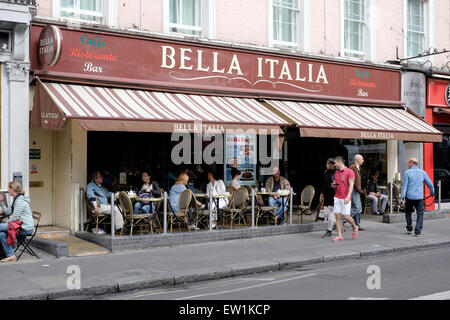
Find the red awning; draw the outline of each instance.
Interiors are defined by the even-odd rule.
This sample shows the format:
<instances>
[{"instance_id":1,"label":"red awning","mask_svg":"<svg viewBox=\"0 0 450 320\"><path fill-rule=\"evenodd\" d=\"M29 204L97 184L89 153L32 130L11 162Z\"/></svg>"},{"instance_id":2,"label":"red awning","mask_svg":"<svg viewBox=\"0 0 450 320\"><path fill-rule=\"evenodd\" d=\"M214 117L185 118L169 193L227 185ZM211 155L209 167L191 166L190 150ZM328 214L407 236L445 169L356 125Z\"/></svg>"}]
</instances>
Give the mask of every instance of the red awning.
<instances>
[{"instance_id":1,"label":"red awning","mask_svg":"<svg viewBox=\"0 0 450 320\"><path fill-rule=\"evenodd\" d=\"M79 119L79 126L85 130L102 131L126 131L161 132L187 131L192 132L224 132L224 130L271 129L279 130L279 126L292 124L266 107L255 99L172 93L116 88L38 81L34 102L33 119L33 126L51 129L62 129L65 119ZM49 121L48 117L54 120Z\"/></svg>"},{"instance_id":2,"label":"red awning","mask_svg":"<svg viewBox=\"0 0 450 320\"><path fill-rule=\"evenodd\" d=\"M289 117L299 126L301 135L305 137L317 137L340 138L382 140L397 140L427 142L441 142L443 134L410 111L406 111L402 108L357 106L332 104L309 103L288 101L270 100L266 100L273 108Z\"/></svg>"}]
</instances>

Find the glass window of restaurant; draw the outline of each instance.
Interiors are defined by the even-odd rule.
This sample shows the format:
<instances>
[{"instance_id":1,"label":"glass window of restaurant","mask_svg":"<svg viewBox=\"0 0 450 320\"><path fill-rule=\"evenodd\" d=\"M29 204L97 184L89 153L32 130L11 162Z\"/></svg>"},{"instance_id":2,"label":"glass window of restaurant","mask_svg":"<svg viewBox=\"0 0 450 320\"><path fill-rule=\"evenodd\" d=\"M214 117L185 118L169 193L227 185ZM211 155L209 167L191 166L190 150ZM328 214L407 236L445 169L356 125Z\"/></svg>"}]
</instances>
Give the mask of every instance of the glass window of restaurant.
<instances>
[{"instance_id":1,"label":"glass window of restaurant","mask_svg":"<svg viewBox=\"0 0 450 320\"><path fill-rule=\"evenodd\" d=\"M442 202L450 202L450 125L435 125L435 128L443 132L442 143L436 143L433 145L434 151L434 180L435 188L438 184L438 181L441 181L441 196Z\"/></svg>"}]
</instances>

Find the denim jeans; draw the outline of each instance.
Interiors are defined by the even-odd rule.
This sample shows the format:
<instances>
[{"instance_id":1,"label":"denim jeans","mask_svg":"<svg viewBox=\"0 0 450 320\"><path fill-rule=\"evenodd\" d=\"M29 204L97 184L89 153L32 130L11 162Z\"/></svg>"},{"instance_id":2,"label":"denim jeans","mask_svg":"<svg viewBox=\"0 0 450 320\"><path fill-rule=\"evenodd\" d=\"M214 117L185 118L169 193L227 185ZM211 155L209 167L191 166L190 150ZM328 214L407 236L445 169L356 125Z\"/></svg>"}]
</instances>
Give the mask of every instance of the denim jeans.
<instances>
[{"instance_id":1,"label":"denim jeans","mask_svg":"<svg viewBox=\"0 0 450 320\"><path fill-rule=\"evenodd\" d=\"M3 247L3 249L7 257L13 256L14 254L14 248L8 244L7 243L8 234L7 229L7 223L1 223L0 226L0 241ZM32 235L33 231L34 230L30 230L28 231L24 231L19 233L19 235L24 236Z\"/></svg>"},{"instance_id":2,"label":"denim jeans","mask_svg":"<svg viewBox=\"0 0 450 320\"><path fill-rule=\"evenodd\" d=\"M353 189L352 193L351 208L351 212L350 216L354 219L355 223L359 228L360 225L360 218L362 210L361 199L359 193L355 190L357 189Z\"/></svg>"},{"instance_id":3,"label":"denim jeans","mask_svg":"<svg viewBox=\"0 0 450 320\"><path fill-rule=\"evenodd\" d=\"M134 211L133 212L134 214L138 214L141 209L142 211L142 212L146 214L150 213L150 205L148 204L142 204L141 202L137 202L134 207Z\"/></svg>"},{"instance_id":4,"label":"denim jeans","mask_svg":"<svg viewBox=\"0 0 450 320\"><path fill-rule=\"evenodd\" d=\"M412 226L412 213L416 208L417 219L415 229L415 234L421 234L423 227L424 202L423 198L419 200L414 200L406 199L405 206L405 215L407 226L406 225L407 231L412 231L413 227Z\"/></svg>"},{"instance_id":5,"label":"denim jeans","mask_svg":"<svg viewBox=\"0 0 450 320\"><path fill-rule=\"evenodd\" d=\"M287 199L284 197L279 197L279 198L275 200L273 197L270 197L268 198L269 206L274 207L277 203L278 205L277 212L277 216L279 219L283 219L284 218L284 214L287 208ZM283 201L284 203L284 212L283 209Z\"/></svg>"}]
</instances>

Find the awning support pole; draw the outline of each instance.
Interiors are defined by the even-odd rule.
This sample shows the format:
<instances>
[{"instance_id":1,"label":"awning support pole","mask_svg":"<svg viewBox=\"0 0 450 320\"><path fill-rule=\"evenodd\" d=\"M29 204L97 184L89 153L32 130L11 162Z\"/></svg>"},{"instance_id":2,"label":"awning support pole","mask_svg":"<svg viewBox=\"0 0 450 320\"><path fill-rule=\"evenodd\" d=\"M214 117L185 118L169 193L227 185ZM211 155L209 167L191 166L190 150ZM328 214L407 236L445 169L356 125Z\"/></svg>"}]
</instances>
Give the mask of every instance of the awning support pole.
<instances>
[{"instance_id":1,"label":"awning support pole","mask_svg":"<svg viewBox=\"0 0 450 320\"><path fill-rule=\"evenodd\" d=\"M213 206L212 191L210 190L208 195L209 197L209 230L211 231L213 230L212 228L213 214Z\"/></svg>"},{"instance_id":2,"label":"awning support pole","mask_svg":"<svg viewBox=\"0 0 450 320\"><path fill-rule=\"evenodd\" d=\"M78 230L83 231L84 229L84 213L85 208L84 197L84 189L82 188L80 188L80 229Z\"/></svg>"},{"instance_id":3,"label":"awning support pole","mask_svg":"<svg viewBox=\"0 0 450 320\"><path fill-rule=\"evenodd\" d=\"M393 182L389 183L389 190L390 200L389 198L390 204L390 214L394 213L393 212L393 202L392 204L393 197L393 193L392 195L393 189L392 183Z\"/></svg>"},{"instance_id":4,"label":"awning support pole","mask_svg":"<svg viewBox=\"0 0 450 320\"><path fill-rule=\"evenodd\" d=\"M254 228L255 226L255 192L254 188L251 188L251 216L252 222L251 227Z\"/></svg>"},{"instance_id":5,"label":"awning support pole","mask_svg":"<svg viewBox=\"0 0 450 320\"><path fill-rule=\"evenodd\" d=\"M290 197L289 201L290 201L289 208L289 212L290 218L289 217L289 221L290 219L289 224L292 224L293 220L293 190L291 186L290 191Z\"/></svg>"},{"instance_id":6,"label":"awning support pole","mask_svg":"<svg viewBox=\"0 0 450 320\"><path fill-rule=\"evenodd\" d=\"M167 191L164 191L164 199L163 221L163 233L166 234L167 232Z\"/></svg>"},{"instance_id":7,"label":"awning support pole","mask_svg":"<svg viewBox=\"0 0 450 320\"><path fill-rule=\"evenodd\" d=\"M438 213L440 213L441 207L441 182L443 181L439 180L438 183L438 193L439 191L438 196Z\"/></svg>"},{"instance_id":8,"label":"awning support pole","mask_svg":"<svg viewBox=\"0 0 450 320\"><path fill-rule=\"evenodd\" d=\"M114 206L114 199L115 197L114 193L110 193L111 203L111 237L114 238L115 236L115 223Z\"/></svg>"}]
</instances>

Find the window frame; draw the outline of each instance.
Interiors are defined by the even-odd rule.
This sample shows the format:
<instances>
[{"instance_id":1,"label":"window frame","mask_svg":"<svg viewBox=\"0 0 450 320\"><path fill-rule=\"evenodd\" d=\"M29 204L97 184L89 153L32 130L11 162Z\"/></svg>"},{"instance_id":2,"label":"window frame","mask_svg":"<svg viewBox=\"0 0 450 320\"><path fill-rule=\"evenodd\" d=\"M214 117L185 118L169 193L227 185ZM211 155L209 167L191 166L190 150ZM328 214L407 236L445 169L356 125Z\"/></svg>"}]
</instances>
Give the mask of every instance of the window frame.
<instances>
[{"instance_id":1,"label":"window frame","mask_svg":"<svg viewBox=\"0 0 450 320\"><path fill-rule=\"evenodd\" d=\"M299 51L309 51L310 42L310 17L309 13L310 9L310 0L298 0L297 8L298 6L297 26L296 30L297 34L297 42L287 42L279 40L274 40L274 36L275 32L273 27L274 27L273 15L274 5L274 0L268 0L267 4L268 6L268 46L275 48L287 49Z\"/></svg>"},{"instance_id":2,"label":"window frame","mask_svg":"<svg viewBox=\"0 0 450 320\"><path fill-rule=\"evenodd\" d=\"M200 26L194 26L175 23L170 22L170 0L163 0L163 32L168 34L184 36L186 37L205 38L214 39L216 30L215 29L215 14L216 16L215 7L216 9L215 2L217 0L200 0L200 11ZM198 31L198 34L187 34L180 32L175 31L171 31L171 28L175 28L196 31Z\"/></svg>"},{"instance_id":3,"label":"window frame","mask_svg":"<svg viewBox=\"0 0 450 320\"><path fill-rule=\"evenodd\" d=\"M369 4L367 0L362 0L362 6L364 11L363 16L364 20L356 20L351 18L347 18L346 13L347 15L346 5L348 2L353 0L343 0L342 5L342 30L343 28L342 35L342 52L343 56L350 58L362 59L366 59L368 55L367 52L368 48L367 37L369 30L368 12L369 8ZM346 48L347 43L346 42L346 29L345 27L346 21L351 22L356 22L362 25L362 35L359 35L360 38L362 38L362 50L355 50Z\"/></svg>"},{"instance_id":4,"label":"window frame","mask_svg":"<svg viewBox=\"0 0 450 320\"><path fill-rule=\"evenodd\" d=\"M60 4L60 0L53 0L52 3L53 18L81 23L100 24L110 26L117 26L117 0L100 0L102 6L101 13L98 11L92 11L77 9L69 9L61 8ZM78 16L83 15L87 15L97 17L101 17L101 22L96 21L92 21L74 17L61 16L61 11L69 12L73 12L75 16L77 13ZM79 7L79 0L75 0Z\"/></svg>"}]
</instances>

